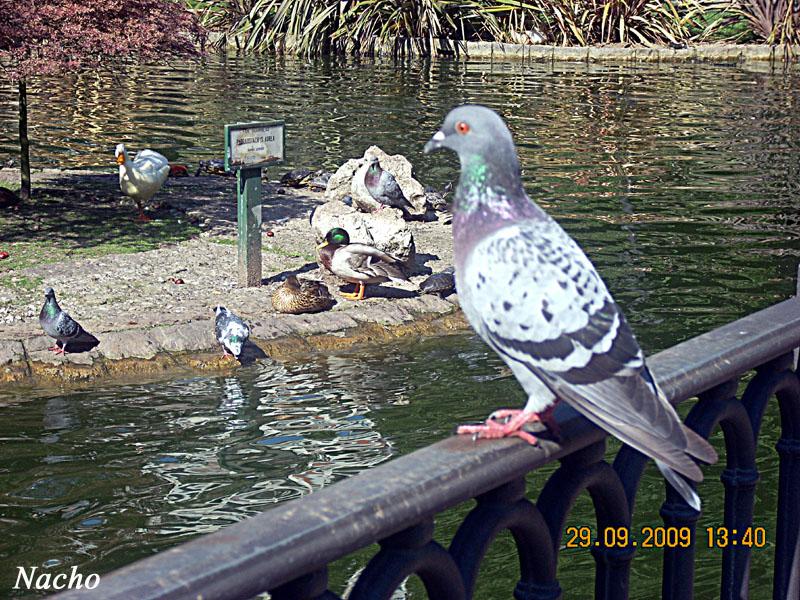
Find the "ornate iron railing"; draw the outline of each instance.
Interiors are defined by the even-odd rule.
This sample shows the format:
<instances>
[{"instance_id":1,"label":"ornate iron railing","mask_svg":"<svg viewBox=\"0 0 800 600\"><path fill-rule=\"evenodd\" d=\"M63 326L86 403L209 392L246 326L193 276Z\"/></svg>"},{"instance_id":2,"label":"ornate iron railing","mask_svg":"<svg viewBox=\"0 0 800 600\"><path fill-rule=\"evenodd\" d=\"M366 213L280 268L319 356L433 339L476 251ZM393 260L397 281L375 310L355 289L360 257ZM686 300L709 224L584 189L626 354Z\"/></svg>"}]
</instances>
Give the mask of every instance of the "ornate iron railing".
<instances>
[{"instance_id":1,"label":"ornate iron railing","mask_svg":"<svg viewBox=\"0 0 800 600\"><path fill-rule=\"evenodd\" d=\"M103 576L97 589L66 592L58 599L244 599L269 590L274 600L332 600L340 597L327 589L327 564L378 540L380 548L360 576L348 599L387 599L408 575L417 574L430 597L437 600L471 599L481 561L497 534L509 529L517 546L521 576L512 596L519 600L558 599L562 594L555 570L565 522L576 497L587 489L593 502L599 532L608 527L629 527L639 482L647 458L624 446L611 465L604 461L605 434L565 406L555 413L560 425L560 443L544 440L535 448L515 439L477 443L465 436L449 438L241 522ZM800 578L800 382L792 350L800 346L800 301L791 299L663 351L649 359L652 370L673 404L699 395L685 422L706 438L719 427L724 433L724 526L741 531L752 524L755 485L759 479L754 457L763 413L772 396L779 402L782 432L777 447L780 462L774 560L773 598L784 600L797 593ZM636 548L632 546L591 548L596 563L595 598L609 599L627 598L629 567ZM694 545L664 549L662 598L675 599L693 597ZM722 553L721 599L747 598L750 547L729 545ZM477 501L446 549L432 539L434 515L474 497ZM661 512L665 526L694 528L699 515L669 488ZM562 463L545 485L535 503L525 498L525 474L557 459ZM756 370L740 399L736 397L740 377Z\"/></svg>"}]
</instances>

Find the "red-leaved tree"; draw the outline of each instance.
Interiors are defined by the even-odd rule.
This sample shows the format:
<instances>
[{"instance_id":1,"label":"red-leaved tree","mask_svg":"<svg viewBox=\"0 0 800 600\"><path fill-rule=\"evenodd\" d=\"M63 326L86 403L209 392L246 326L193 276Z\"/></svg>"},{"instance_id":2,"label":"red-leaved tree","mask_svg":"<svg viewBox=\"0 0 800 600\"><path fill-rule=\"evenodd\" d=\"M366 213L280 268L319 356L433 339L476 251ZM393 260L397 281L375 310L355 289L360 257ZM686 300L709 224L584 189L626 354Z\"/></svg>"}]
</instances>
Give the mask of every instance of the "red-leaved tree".
<instances>
[{"instance_id":1,"label":"red-leaved tree","mask_svg":"<svg viewBox=\"0 0 800 600\"><path fill-rule=\"evenodd\" d=\"M182 4L168 0L0 0L0 74L19 86L19 132L21 175L20 197L24 200L30 198L30 154L29 150L26 82L33 77L58 75L82 69L112 68L117 69L133 61L154 61L172 56L191 56L199 54L203 38L203 32L194 17Z\"/></svg>"}]
</instances>

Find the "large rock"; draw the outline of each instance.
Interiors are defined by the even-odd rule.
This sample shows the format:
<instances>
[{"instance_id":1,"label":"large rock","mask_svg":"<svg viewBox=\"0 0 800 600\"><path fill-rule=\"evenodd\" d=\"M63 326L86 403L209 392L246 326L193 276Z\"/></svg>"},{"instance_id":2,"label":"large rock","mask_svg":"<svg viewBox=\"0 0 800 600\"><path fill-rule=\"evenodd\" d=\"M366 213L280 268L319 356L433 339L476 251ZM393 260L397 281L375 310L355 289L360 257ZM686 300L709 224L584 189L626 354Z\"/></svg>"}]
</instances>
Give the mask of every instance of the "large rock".
<instances>
[{"instance_id":1,"label":"large rock","mask_svg":"<svg viewBox=\"0 0 800 600\"><path fill-rule=\"evenodd\" d=\"M369 244L401 260L409 267L414 265L415 247L412 232L402 217L401 211L388 208L374 213L365 213L339 200L331 200L317 208L312 215L311 225L320 244L328 231L335 227L341 227L347 231L352 242Z\"/></svg>"},{"instance_id":2,"label":"large rock","mask_svg":"<svg viewBox=\"0 0 800 600\"><path fill-rule=\"evenodd\" d=\"M394 176L407 199L414 207L410 214L421 215L426 213L427 205L424 188L421 183L413 177L413 165L401 154L389 155L377 146L371 146L365 152L364 157L356 159L351 159L344 163L329 180L325 194L327 200L340 200L346 196L351 196L356 206L365 212L372 212L380 208L380 204L372 198L365 186L364 179L370 158L375 157L379 159L382 169L388 171ZM384 208L381 212L395 211L399 214L399 209Z\"/></svg>"}]
</instances>

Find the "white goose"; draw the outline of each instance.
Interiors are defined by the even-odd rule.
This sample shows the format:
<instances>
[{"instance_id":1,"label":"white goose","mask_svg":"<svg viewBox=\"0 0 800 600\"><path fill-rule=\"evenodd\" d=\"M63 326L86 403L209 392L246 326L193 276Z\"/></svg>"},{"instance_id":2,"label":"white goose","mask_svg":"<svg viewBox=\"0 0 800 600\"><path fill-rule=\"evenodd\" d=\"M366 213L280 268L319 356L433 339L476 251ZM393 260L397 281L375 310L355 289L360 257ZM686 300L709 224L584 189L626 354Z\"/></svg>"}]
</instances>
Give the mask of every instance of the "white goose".
<instances>
[{"instance_id":1,"label":"white goose","mask_svg":"<svg viewBox=\"0 0 800 600\"><path fill-rule=\"evenodd\" d=\"M167 158L157 152L147 149L139 151L133 160L129 158L124 144L117 144L115 152L116 160L119 166L119 178L121 191L134 199L139 210L138 221L150 221L143 211L144 204L150 200L160 189L169 175L170 167Z\"/></svg>"}]
</instances>

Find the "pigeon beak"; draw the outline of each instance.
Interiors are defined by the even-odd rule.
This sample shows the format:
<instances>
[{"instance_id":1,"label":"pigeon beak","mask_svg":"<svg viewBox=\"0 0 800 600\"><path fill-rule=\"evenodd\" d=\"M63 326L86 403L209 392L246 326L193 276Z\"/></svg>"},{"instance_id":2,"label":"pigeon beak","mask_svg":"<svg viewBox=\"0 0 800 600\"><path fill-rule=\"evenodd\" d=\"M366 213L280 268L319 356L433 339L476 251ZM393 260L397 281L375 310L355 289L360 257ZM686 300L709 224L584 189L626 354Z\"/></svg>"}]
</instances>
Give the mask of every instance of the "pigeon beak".
<instances>
[{"instance_id":1,"label":"pigeon beak","mask_svg":"<svg viewBox=\"0 0 800 600\"><path fill-rule=\"evenodd\" d=\"M427 142L423 149L426 154L434 150L442 148L444 144L443 143L446 138L445 134L440 130L433 135L431 139Z\"/></svg>"}]
</instances>

